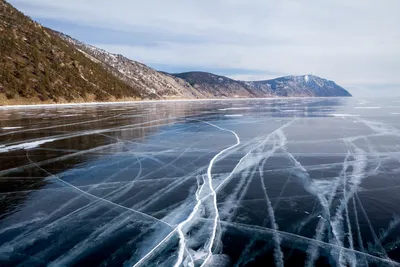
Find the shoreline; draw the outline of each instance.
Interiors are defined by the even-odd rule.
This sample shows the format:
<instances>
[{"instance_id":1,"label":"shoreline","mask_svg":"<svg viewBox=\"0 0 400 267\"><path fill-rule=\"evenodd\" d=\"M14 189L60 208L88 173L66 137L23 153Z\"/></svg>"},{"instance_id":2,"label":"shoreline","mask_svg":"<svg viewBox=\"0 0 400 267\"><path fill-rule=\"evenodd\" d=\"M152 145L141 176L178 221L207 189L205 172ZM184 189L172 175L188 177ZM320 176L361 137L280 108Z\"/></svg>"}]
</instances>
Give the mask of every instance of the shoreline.
<instances>
[{"instance_id":1,"label":"shoreline","mask_svg":"<svg viewBox=\"0 0 400 267\"><path fill-rule=\"evenodd\" d=\"M286 99L313 99L336 98L353 98L355 97L343 96L321 97L303 97L299 96L297 97L276 97L254 98L216 98L194 99L174 99L152 100L122 101L100 102L90 102L68 103L62 103L40 104L36 104L14 105L6 105L0 106L0 109L26 108L43 108L54 107L54 108L58 107L79 106L94 106L107 105L130 104L139 104L154 103L161 102L159 103L172 102L186 102L209 101L229 101L252 100L263 100Z\"/></svg>"}]
</instances>

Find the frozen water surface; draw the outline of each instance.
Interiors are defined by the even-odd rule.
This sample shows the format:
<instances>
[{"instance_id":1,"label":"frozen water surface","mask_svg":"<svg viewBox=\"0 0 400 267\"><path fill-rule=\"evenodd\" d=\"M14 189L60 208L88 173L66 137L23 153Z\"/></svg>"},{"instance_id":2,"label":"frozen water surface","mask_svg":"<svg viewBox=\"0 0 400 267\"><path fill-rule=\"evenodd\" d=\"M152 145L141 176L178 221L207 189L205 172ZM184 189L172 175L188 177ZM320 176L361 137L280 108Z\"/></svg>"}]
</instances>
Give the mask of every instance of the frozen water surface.
<instances>
[{"instance_id":1,"label":"frozen water surface","mask_svg":"<svg viewBox=\"0 0 400 267\"><path fill-rule=\"evenodd\" d=\"M0 266L293 266L398 266L400 261L400 127L398 100L367 100L318 98L290 99L162 102L85 105L4 108L0 112Z\"/></svg>"}]
</instances>

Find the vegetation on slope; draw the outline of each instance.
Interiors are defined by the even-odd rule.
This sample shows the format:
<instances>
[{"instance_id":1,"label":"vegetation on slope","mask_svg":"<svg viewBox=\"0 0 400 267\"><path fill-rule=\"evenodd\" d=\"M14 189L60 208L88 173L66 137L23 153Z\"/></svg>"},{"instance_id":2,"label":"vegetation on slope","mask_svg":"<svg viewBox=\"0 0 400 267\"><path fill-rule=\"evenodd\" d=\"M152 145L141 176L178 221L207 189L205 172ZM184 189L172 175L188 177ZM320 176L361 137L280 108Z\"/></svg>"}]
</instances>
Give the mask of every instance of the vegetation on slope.
<instances>
[{"instance_id":1,"label":"vegetation on slope","mask_svg":"<svg viewBox=\"0 0 400 267\"><path fill-rule=\"evenodd\" d=\"M107 71L99 64L89 59L72 45L65 41L48 29L33 21L14 8L4 0L0 0L0 104L17 103L48 102L68 102L101 101L129 98L130 99L137 99L142 97L138 90L126 84Z\"/></svg>"}]
</instances>

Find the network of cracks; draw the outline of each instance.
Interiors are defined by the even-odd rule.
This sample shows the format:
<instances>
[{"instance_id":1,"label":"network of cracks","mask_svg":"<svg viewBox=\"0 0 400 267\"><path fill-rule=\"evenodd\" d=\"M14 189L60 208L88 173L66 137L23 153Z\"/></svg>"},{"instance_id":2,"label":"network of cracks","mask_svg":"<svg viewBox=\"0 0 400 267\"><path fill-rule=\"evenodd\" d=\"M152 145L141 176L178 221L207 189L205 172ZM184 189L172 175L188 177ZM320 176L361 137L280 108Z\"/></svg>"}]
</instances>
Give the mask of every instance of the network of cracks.
<instances>
[{"instance_id":1,"label":"network of cracks","mask_svg":"<svg viewBox=\"0 0 400 267\"><path fill-rule=\"evenodd\" d=\"M97 114L95 119L83 120L87 115L65 123L40 126L6 127L1 135L5 145L0 146L0 158L4 164L0 172L2 210L0 220L0 264L7 266L266 266L398 266L400 238L399 193L400 130L394 124L361 116L300 116L271 116L271 112L250 112L251 107L221 108L203 106L190 114L181 110L174 116L163 114L156 118L144 118L150 110L136 111L123 109ZM43 136L23 135L32 131L42 132ZM275 114L292 106L285 102ZM301 111L307 105L300 101L298 107ZM95 121L101 122L88 131Z\"/></svg>"}]
</instances>

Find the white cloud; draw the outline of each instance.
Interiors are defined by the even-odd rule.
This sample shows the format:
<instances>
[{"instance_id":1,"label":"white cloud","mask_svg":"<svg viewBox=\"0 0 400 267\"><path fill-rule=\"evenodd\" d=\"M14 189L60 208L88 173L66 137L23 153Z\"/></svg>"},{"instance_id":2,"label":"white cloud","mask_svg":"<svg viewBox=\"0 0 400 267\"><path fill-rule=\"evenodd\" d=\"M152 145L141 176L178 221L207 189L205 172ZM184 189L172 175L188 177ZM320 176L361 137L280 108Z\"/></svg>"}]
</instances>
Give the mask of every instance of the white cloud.
<instances>
[{"instance_id":1,"label":"white cloud","mask_svg":"<svg viewBox=\"0 0 400 267\"><path fill-rule=\"evenodd\" d=\"M125 44L113 45L105 43L93 44L146 63L167 64L178 66L196 66L249 69L270 72L293 74L313 73L334 80L342 85L354 88L362 94L364 86L384 84L400 85L400 35L398 10L400 10L400 0L375 1L371 0L342 0L330 1L308 0L299 1L291 0L274 1L258 0L206 0L198 1L176 0L165 1L161 0L134 1L128 0L73 0L65 1L43 0L15 0L11 2L35 18L48 18L100 28L135 32L140 31L153 33L155 46ZM162 38L169 35L181 37L168 41ZM196 41L186 42L188 36L195 37Z\"/></svg>"}]
</instances>

